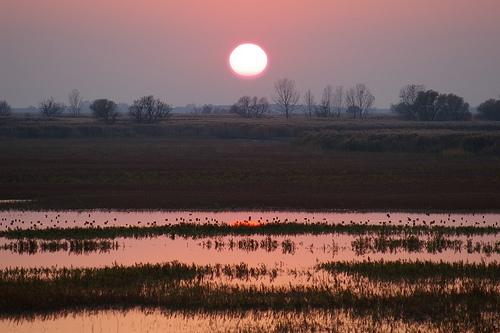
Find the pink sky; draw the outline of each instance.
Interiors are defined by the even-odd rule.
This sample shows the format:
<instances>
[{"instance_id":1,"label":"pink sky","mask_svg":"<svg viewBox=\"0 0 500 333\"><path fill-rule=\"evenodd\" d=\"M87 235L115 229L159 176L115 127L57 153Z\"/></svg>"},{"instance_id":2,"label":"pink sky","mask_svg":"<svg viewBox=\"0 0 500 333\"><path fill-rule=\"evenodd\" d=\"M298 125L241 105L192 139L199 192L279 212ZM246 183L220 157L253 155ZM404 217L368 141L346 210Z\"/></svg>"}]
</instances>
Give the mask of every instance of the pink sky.
<instances>
[{"instance_id":1,"label":"pink sky","mask_svg":"<svg viewBox=\"0 0 500 333\"><path fill-rule=\"evenodd\" d=\"M125 102L146 94L154 94L176 105L191 103L227 104L244 95L272 96L273 81L281 77L294 78L302 91L311 88L317 97L326 84L348 86L360 81L368 84L376 97L376 106L387 107L396 100L399 88L406 83L419 83L444 92L453 92L463 96L473 105L500 94L500 19L500 0L490 0L229 0L0 0L0 99L6 99L14 106L36 105L43 97L52 96L64 101L70 89L78 88L87 99L106 97ZM227 59L229 52L238 42L255 41L269 53L270 66L265 76L254 80L239 80L228 70Z\"/></svg>"}]
</instances>

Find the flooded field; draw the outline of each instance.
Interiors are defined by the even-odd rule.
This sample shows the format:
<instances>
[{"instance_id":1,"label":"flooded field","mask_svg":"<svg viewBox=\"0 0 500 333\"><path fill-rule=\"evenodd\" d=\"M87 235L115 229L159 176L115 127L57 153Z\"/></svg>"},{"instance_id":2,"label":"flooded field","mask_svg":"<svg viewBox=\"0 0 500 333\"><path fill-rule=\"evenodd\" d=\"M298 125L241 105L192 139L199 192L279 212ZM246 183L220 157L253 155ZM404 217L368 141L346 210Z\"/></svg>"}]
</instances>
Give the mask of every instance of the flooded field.
<instances>
[{"instance_id":1,"label":"flooded field","mask_svg":"<svg viewBox=\"0 0 500 333\"><path fill-rule=\"evenodd\" d=\"M59 212L7 211L0 213L0 291L4 296L0 303L0 331L13 332L68 331L82 332L239 331L331 330L336 331L463 331L471 330L496 331L500 317L500 237L500 214L473 214L320 212L183 212L63 211ZM443 313L455 308L452 321Z\"/></svg>"}]
</instances>

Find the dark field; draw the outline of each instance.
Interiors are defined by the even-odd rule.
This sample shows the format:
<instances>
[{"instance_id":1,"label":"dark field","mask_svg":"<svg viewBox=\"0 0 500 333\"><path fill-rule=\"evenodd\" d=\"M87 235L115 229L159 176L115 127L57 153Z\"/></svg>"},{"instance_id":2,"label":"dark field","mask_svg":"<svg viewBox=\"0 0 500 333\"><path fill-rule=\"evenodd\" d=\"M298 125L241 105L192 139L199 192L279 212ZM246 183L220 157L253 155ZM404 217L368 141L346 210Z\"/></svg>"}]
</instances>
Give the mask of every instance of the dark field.
<instances>
[{"instance_id":1,"label":"dark field","mask_svg":"<svg viewBox=\"0 0 500 333\"><path fill-rule=\"evenodd\" d=\"M433 123L425 131L426 138L433 137L424 153L409 144L405 153L398 135L386 136L379 148L341 145L327 147L314 141L321 137L324 130L363 139L379 133L421 132L423 124L390 120L340 121L300 121L296 119L288 123L278 119L244 120L222 117L196 117L191 120L182 118L167 124L143 128L140 135L75 135L79 127L93 126L108 134L113 130L90 120L42 122L17 120L16 125L3 124L0 128L4 138L0 140L0 199L27 199L33 202L15 204L20 208L49 209L94 208L141 209L235 209L242 208L394 210L496 210L500 208L500 159L495 150L498 130L496 123ZM20 138L5 134L6 128L66 128L67 136L57 138L39 134L32 138ZM464 145L460 137L488 137L487 145L475 153ZM221 128L231 131L231 135L219 135ZM192 129L200 127L209 131L200 133ZM327 136L330 144L336 136ZM123 130L126 124L114 126ZM357 136L360 131L370 135ZM177 128L176 132L169 131L173 127ZM12 207L3 203L2 208Z\"/></svg>"}]
</instances>

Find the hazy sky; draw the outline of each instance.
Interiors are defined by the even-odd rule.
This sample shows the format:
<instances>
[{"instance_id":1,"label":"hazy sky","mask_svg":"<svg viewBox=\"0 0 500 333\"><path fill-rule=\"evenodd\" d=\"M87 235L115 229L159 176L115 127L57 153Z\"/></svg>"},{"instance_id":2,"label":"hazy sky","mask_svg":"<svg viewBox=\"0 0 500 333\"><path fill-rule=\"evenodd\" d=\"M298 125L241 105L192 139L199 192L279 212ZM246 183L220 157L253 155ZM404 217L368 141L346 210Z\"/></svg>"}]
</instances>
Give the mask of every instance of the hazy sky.
<instances>
[{"instance_id":1,"label":"hazy sky","mask_svg":"<svg viewBox=\"0 0 500 333\"><path fill-rule=\"evenodd\" d=\"M376 97L376 106L386 107L397 98L399 88L406 83L420 83L437 90L460 94L473 105L500 94L500 0L0 0L0 99L6 99L14 106L36 105L42 98L52 96L66 102L68 91L77 87L86 99L105 97L128 103L141 95L153 94L177 105L192 103L228 104L242 95L272 96L273 82L281 76L295 79L300 90L312 89L318 98L325 84L350 85L360 81L368 84ZM265 76L254 80L242 80L234 76L228 68L227 59L232 48L244 41L257 42L269 53L270 66Z\"/></svg>"}]
</instances>

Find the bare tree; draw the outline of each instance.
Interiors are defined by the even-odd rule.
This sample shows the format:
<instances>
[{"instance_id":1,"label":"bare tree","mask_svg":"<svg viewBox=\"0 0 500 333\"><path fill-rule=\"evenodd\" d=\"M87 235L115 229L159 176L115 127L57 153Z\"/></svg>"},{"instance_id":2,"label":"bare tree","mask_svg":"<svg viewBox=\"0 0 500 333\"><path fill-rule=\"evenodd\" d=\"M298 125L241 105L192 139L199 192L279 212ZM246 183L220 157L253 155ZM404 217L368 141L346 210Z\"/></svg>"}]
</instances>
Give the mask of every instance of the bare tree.
<instances>
[{"instance_id":1,"label":"bare tree","mask_svg":"<svg viewBox=\"0 0 500 333\"><path fill-rule=\"evenodd\" d=\"M231 106L230 111L232 113L234 113L246 118L259 117L268 112L269 110L269 103L266 98L260 98L247 96L243 96L236 103Z\"/></svg>"},{"instance_id":2,"label":"bare tree","mask_svg":"<svg viewBox=\"0 0 500 333\"><path fill-rule=\"evenodd\" d=\"M265 113L269 113L270 107L269 101L264 97L260 97L254 107L255 109L255 113L259 115L257 116L261 116L265 114Z\"/></svg>"},{"instance_id":3,"label":"bare tree","mask_svg":"<svg viewBox=\"0 0 500 333\"><path fill-rule=\"evenodd\" d=\"M354 118L361 118L365 117L373 105L375 98L369 89L365 84L357 84L357 85L349 89L346 94L346 100L347 112L352 114Z\"/></svg>"},{"instance_id":4,"label":"bare tree","mask_svg":"<svg viewBox=\"0 0 500 333\"><path fill-rule=\"evenodd\" d=\"M42 101L39 105L39 109L42 115L43 116L49 118L58 116L63 113L66 108L64 104L56 102L54 98L50 97Z\"/></svg>"},{"instance_id":5,"label":"bare tree","mask_svg":"<svg viewBox=\"0 0 500 333\"><path fill-rule=\"evenodd\" d=\"M275 102L285 115L288 119L291 115L291 114L297 105L300 99L300 95L296 88L295 81L285 78L283 79L279 79L275 84L275 95L274 100Z\"/></svg>"},{"instance_id":6,"label":"bare tree","mask_svg":"<svg viewBox=\"0 0 500 333\"><path fill-rule=\"evenodd\" d=\"M5 101L4 100L0 100L0 117L9 117L11 113L11 108L9 104Z\"/></svg>"},{"instance_id":7,"label":"bare tree","mask_svg":"<svg viewBox=\"0 0 500 333\"><path fill-rule=\"evenodd\" d=\"M304 104L306 116L311 119L314 113L315 115L317 107L317 106L315 101L313 93L309 90L305 93L304 98Z\"/></svg>"},{"instance_id":8,"label":"bare tree","mask_svg":"<svg viewBox=\"0 0 500 333\"><path fill-rule=\"evenodd\" d=\"M332 110L336 117L339 119L345 108L345 99L343 86L338 86L333 94L332 101Z\"/></svg>"},{"instance_id":9,"label":"bare tree","mask_svg":"<svg viewBox=\"0 0 500 333\"><path fill-rule=\"evenodd\" d=\"M332 87L329 85L324 88L321 101L320 102L318 109L318 116L327 117L331 116L332 106L332 98L333 96Z\"/></svg>"},{"instance_id":10,"label":"bare tree","mask_svg":"<svg viewBox=\"0 0 500 333\"><path fill-rule=\"evenodd\" d=\"M403 119L412 120L417 120L419 116L419 109L416 103L420 93L424 92L425 88L423 85L409 84L401 88L399 95L400 100L399 103L391 106L392 111L400 115Z\"/></svg>"},{"instance_id":11,"label":"bare tree","mask_svg":"<svg viewBox=\"0 0 500 333\"><path fill-rule=\"evenodd\" d=\"M401 88L399 95L400 99L400 103L404 103L405 104L410 105L414 104L420 92L425 90L425 88L423 85L409 84Z\"/></svg>"},{"instance_id":12,"label":"bare tree","mask_svg":"<svg viewBox=\"0 0 500 333\"><path fill-rule=\"evenodd\" d=\"M117 108L117 104L113 101L106 99L98 99L93 102L90 106L90 108L93 112L94 117L98 119L102 120L107 124L113 124L116 120L118 116Z\"/></svg>"},{"instance_id":13,"label":"bare tree","mask_svg":"<svg viewBox=\"0 0 500 333\"><path fill-rule=\"evenodd\" d=\"M74 117L78 117L81 110L82 99L80 93L78 89L75 89L70 92L68 96L69 108L70 112L72 113Z\"/></svg>"},{"instance_id":14,"label":"bare tree","mask_svg":"<svg viewBox=\"0 0 500 333\"><path fill-rule=\"evenodd\" d=\"M172 106L158 99L156 99L152 96L144 96L139 99L134 101L132 106L129 107L129 115L135 122L140 123L154 123L166 118L171 114Z\"/></svg>"}]
</instances>

